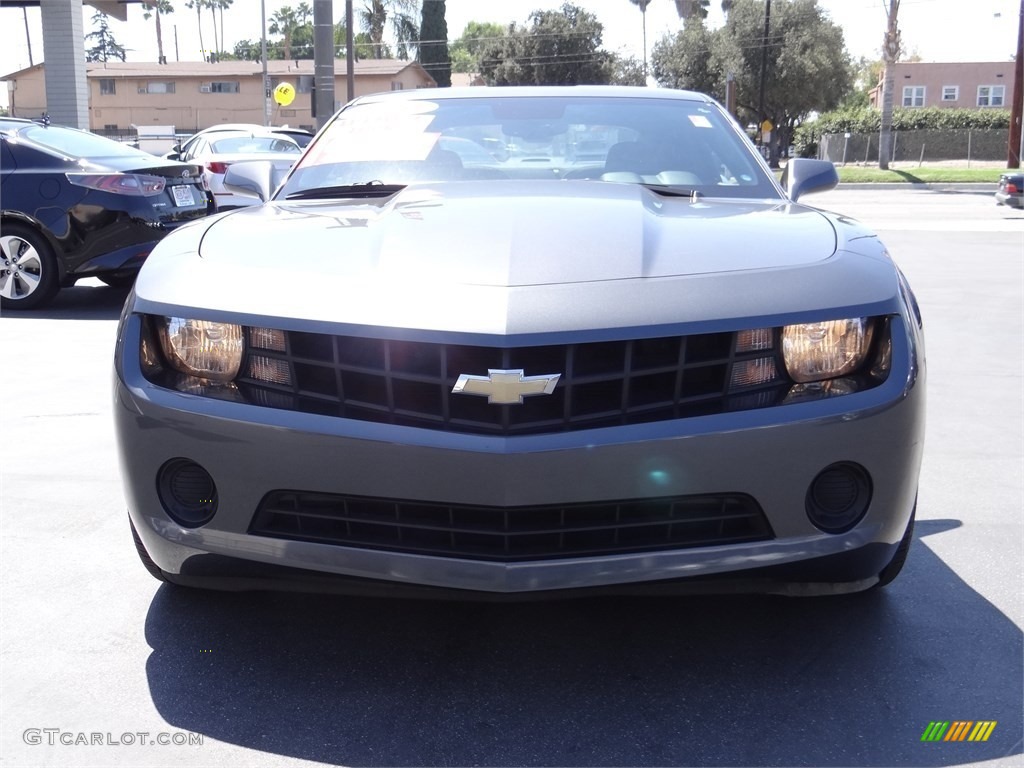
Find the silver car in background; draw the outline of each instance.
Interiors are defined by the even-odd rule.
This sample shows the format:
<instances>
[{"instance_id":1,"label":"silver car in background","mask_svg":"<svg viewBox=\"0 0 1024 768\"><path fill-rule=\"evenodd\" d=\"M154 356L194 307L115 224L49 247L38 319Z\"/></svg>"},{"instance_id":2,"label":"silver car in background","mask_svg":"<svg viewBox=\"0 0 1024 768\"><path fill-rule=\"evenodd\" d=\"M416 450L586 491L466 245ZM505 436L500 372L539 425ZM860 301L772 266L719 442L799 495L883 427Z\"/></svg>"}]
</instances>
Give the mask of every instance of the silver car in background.
<instances>
[{"instance_id":1,"label":"silver car in background","mask_svg":"<svg viewBox=\"0 0 1024 768\"><path fill-rule=\"evenodd\" d=\"M219 211L259 204L259 198L242 190L230 190L225 187L224 178L228 169L235 163L256 160L271 162L277 171L282 173L290 169L303 151L293 138L269 129L256 128L249 130L213 130L195 135L179 152L179 157L186 162L201 164L209 187L217 202Z\"/></svg>"},{"instance_id":2,"label":"silver car in background","mask_svg":"<svg viewBox=\"0 0 1024 768\"><path fill-rule=\"evenodd\" d=\"M150 255L125 306L116 343L115 417L128 510L138 552L151 574L172 584L230 589L312 589L380 595L526 599L598 594L754 591L795 595L849 593L888 584L901 569L911 542L924 431L925 369L921 318L911 289L878 238L855 221L798 203L803 194L837 184L831 164L795 158L778 184L735 122L713 99L694 93L628 87L418 90L359 98L335 114L284 179L267 163L238 164L226 184L269 200L265 205L219 215L172 234Z\"/></svg>"}]
</instances>

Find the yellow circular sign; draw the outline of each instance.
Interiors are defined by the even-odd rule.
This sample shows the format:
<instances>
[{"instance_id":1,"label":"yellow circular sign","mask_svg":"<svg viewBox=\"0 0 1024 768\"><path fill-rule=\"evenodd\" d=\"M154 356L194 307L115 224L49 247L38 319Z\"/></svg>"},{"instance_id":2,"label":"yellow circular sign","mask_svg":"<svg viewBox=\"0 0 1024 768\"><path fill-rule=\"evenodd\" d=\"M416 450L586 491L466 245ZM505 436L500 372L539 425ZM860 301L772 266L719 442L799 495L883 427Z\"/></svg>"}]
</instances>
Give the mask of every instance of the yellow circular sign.
<instances>
[{"instance_id":1,"label":"yellow circular sign","mask_svg":"<svg viewBox=\"0 0 1024 768\"><path fill-rule=\"evenodd\" d=\"M295 88L289 83L281 83L275 87L273 94L274 101L279 105L284 107L292 103L295 97Z\"/></svg>"}]
</instances>

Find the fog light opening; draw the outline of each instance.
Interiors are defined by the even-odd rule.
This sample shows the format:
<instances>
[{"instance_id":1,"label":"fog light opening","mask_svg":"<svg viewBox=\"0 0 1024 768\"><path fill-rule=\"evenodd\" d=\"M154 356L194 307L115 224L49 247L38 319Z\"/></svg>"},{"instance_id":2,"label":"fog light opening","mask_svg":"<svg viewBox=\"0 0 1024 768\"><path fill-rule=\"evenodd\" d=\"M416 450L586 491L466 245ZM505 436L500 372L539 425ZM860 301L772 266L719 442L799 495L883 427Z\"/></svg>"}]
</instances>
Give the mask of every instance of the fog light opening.
<instances>
[{"instance_id":1,"label":"fog light opening","mask_svg":"<svg viewBox=\"0 0 1024 768\"><path fill-rule=\"evenodd\" d=\"M165 463L158 473L157 482L159 498L169 516L176 522L185 527L199 527L210 521L217 511L217 490L211 475L200 465L188 459L176 458Z\"/></svg>"},{"instance_id":2,"label":"fog light opening","mask_svg":"<svg viewBox=\"0 0 1024 768\"><path fill-rule=\"evenodd\" d=\"M807 515L814 525L825 532L838 534L848 531L862 519L870 503L872 492L870 477L864 468L856 464L844 462L831 465L818 474L809 487L805 501Z\"/></svg>"}]
</instances>

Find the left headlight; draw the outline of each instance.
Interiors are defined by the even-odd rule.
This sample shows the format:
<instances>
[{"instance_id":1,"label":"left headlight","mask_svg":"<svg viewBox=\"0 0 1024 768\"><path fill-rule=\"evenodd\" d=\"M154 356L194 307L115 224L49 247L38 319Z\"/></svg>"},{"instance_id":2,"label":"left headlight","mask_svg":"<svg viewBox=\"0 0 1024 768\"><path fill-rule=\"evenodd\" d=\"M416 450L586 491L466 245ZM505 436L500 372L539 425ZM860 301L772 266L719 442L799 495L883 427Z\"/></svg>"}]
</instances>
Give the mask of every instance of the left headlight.
<instances>
[{"instance_id":1,"label":"left headlight","mask_svg":"<svg viewBox=\"0 0 1024 768\"><path fill-rule=\"evenodd\" d=\"M848 319L784 326L782 337L783 356L788 373L796 382L805 383L825 380L850 374L862 365L870 348L873 327L870 318L853 318Z\"/></svg>"},{"instance_id":2,"label":"left headlight","mask_svg":"<svg viewBox=\"0 0 1024 768\"><path fill-rule=\"evenodd\" d=\"M159 342L165 358L170 365L181 373L218 382L229 382L236 376L241 365L244 349L244 335L241 325L173 317L162 317L157 322Z\"/></svg>"}]
</instances>

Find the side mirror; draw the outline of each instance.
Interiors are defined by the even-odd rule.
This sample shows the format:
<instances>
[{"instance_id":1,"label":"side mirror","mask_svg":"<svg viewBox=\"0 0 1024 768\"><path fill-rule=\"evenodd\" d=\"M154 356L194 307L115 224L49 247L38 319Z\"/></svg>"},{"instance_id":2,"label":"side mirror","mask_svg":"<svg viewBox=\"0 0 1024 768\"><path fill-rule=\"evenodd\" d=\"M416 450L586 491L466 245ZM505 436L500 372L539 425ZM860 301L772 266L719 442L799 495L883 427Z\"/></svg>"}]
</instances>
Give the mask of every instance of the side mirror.
<instances>
[{"instance_id":1,"label":"side mirror","mask_svg":"<svg viewBox=\"0 0 1024 768\"><path fill-rule=\"evenodd\" d=\"M224 186L234 191L243 191L255 194L262 203L270 198L280 180L280 174L275 167L273 161L258 160L234 163L227 168L224 179Z\"/></svg>"},{"instance_id":2,"label":"side mirror","mask_svg":"<svg viewBox=\"0 0 1024 768\"><path fill-rule=\"evenodd\" d=\"M834 165L830 161L802 158L793 158L788 162L780 182L791 200L795 202L804 194L827 191L836 187L840 181Z\"/></svg>"}]
</instances>

